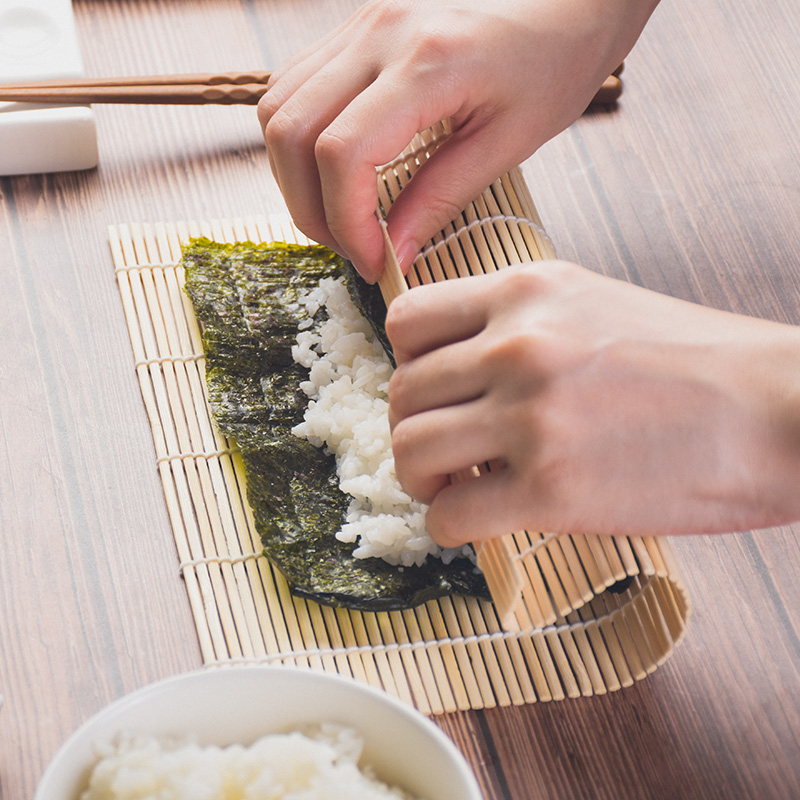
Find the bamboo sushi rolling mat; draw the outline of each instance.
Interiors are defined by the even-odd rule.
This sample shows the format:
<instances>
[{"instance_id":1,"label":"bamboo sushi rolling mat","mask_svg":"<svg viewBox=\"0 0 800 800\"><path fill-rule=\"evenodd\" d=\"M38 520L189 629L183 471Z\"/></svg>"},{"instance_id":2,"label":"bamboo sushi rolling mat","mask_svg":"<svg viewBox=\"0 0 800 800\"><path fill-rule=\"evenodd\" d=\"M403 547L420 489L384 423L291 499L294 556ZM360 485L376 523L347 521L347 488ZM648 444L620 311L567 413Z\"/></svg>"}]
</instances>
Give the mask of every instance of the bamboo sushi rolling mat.
<instances>
[{"instance_id":1,"label":"bamboo sushi rolling mat","mask_svg":"<svg viewBox=\"0 0 800 800\"><path fill-rule=\"evenodd\" d=\"M179 558L205 665L272 663L340 673L382 688L429 714L600 694L627 686L649 674L670 655L685 633L691 605L668 541L660 537L557 536L522 531L507 537L524 581L515 630L503 628L492 603L468 597L446 597L403 612L360 612L324 606L292 596L285 580L264 557L246 496L243 464L235 445L216 431L207 401L201 333L183 286L182 268L178 267L182 244L199 235L225 242L246 240L308 242L285 214L203 222L116 225L109 228L109 239L142 395L152 430L156 456ZM422 251L408 277L409 286L493 270L518 262L555 257L520 171L512 170L487 189ZM379 194L384 208L447 134L442 126L419 136L399 159L379 171Z\"/></svg>"}]
</instances>

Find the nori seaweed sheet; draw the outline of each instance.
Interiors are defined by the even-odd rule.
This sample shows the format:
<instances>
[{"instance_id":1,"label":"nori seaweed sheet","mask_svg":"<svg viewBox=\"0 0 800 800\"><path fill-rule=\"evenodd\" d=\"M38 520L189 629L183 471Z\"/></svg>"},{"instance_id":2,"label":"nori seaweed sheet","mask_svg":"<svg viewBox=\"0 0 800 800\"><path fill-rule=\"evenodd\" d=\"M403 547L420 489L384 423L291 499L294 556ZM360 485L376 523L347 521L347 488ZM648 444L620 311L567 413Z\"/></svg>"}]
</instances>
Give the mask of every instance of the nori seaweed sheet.
<instances>
[{"instance_id":1,"label":"nori seaweed sheet","mask_svg":"<svg viewBox=\"0 0 800 800\"><path fill-rule=\"evenodd\" d=\"M421 567L395 567L377 558L357 559L350 554L354 546L337 540L349 499L338 487L334 458L290 432L302 420L308 399L298 386L307 376L307 370L293 361L291 353L300 322L309 318L306 310L295 301L327 276L345 275L353 298L387 345L382 323L386 312L378 288L367 285L343 259L325 247L287 244L217 243L204 238L192 240L185 248L181 262L185 269L187 291L202 326L210 404L219 430L239 445L245 466L247 495L266 556L286 577L293 593L329 605L372 611L409 608L436 597L454 593L488 596L485 580L469 559L459 558L448 564L430 556ZM314 325L324 318L324 311L318 312Z\"/></svg>"}]
</instances>

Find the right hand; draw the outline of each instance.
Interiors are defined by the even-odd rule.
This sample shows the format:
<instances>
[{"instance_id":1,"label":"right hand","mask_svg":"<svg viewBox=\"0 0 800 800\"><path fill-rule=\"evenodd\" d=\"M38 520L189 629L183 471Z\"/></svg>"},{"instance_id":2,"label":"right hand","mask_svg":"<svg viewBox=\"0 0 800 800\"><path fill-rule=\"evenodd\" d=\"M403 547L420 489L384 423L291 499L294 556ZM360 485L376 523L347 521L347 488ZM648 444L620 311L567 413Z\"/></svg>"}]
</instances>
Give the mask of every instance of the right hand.
<instances>
[{"instance_id":1,"label":"right hand","mask_svg":"<svg viewBox=\"0 0 800 800\"><path fill-rule=\"evenodd\" d=\"M608 278L567 262L547 261L510 267L493 273L415 287L390 304L386 326L398 365L388 388L397 475L407 493L429 506L426 523L433 539L447 547L519 530L622 535L713 533L766 527L800 520L800 328L711 309ZM447 477L488 461L495 469L479 477L451 484Z\"/></svg>"}]
</instances>

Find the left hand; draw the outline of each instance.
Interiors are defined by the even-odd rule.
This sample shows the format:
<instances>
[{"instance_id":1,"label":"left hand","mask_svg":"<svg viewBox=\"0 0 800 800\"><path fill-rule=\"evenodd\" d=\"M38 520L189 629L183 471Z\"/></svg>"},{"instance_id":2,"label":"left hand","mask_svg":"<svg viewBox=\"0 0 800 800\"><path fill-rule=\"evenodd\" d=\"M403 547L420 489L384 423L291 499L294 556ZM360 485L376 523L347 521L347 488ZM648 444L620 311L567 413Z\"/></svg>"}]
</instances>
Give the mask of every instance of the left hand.
<instances>
[{"instance_id":1,"label":"left hand","mask_svg":"<svg viewBox=\"0 0 800 800\"><path fill-rule=\"evenodd\" d=\"M407 270L422 245L493 181L575 120L584 110L604 79L627 55L658 0L448 0L368 0L345 24L274 72L258 110L273 172L295 222L305 234L347 256L368 281L379 279L383 266L383 240L375 213L378 202L376 168L394 159L418 133L446 118L453 133L406 185L389 212L389 229L401 263Z\"/></svg>"}]
</instances>

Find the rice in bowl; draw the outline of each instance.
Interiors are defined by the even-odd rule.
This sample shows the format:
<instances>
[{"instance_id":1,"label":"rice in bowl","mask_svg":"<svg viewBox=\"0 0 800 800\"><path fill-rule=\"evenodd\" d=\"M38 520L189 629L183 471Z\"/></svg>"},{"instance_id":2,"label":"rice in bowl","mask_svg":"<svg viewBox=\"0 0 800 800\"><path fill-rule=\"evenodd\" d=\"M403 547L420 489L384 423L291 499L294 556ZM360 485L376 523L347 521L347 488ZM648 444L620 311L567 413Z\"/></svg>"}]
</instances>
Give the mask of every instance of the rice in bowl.
<instances>
[{"instance_id":1,"label":"rice in bowl","mask_svg":"<svg viewBox=\"0 0 800 800\"><path fill-rule=\"evenodd\" d=\"M91 771L88 788L80 794L80 800L345 800L418 800L399 789L390 787L378 779L368 767L358 767L364 742L357 732L345 726L325 724L308 730L268 734L256 740L252 745L202 746L193 743L169 744L151 736L120 737L115 744L104 748Z\"/></svg>"}]
</instances>

